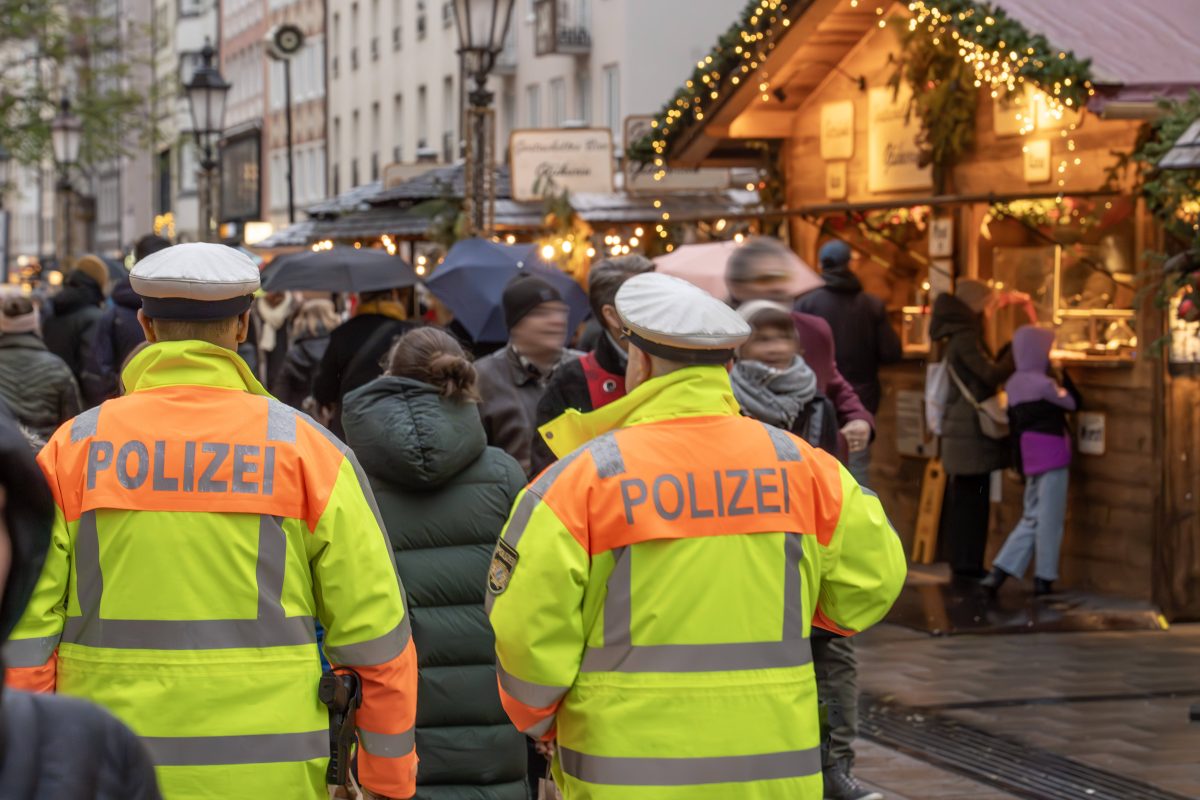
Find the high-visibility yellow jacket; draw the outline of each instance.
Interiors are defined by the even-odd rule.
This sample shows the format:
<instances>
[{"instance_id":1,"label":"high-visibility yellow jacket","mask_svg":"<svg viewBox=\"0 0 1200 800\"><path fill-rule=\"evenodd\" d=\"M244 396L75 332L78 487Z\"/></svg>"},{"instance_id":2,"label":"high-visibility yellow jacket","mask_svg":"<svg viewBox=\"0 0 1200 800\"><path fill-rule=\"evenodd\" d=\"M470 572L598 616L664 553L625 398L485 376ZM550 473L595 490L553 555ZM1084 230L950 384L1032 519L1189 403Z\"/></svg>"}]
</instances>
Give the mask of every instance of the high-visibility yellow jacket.
<instances>
[{"instance_id":1,"label":"high-visibility yellow jacket","mask_svg":"<svg viewBox=\"0 0 1200 800\"><path fill-rule=\"evenodd\" d=\"M367 483L351 452L312 420L270 397L236 353L199 341L155 344L136 356L122 376L131 393L84 413L62 426L38 457L57 503L52 545L33 597L4 651L10 685L85 697L108 708L138 733L152 754L165 798L326 798L324 773L329 759L328 714L317 695L320 671L313 619L325 626L325 652L333 665L353 668L363 679L363 701L358 717L360 779L373 792L405 798L414 793L416 658L392 552Z\"/></svg>"},{"instance_id":2,"label":"high-visibility yellow jacket","mask_svg":"<svg viewBox=\"0 0 1200 800\"><path fill-rule=\"evenodd\" d=\"M570 412L542 429L549 442L563 458L536 479L518 499L491 564L487 605L495 633L502 701L516 726L531 736L558 741L554 772L567 800L820 799L822 792L817 705L809 637L812 623L849 635L881 620L899 592L906 572L902 548L877 499L862 490L835 458L782 431L741 416L723 368L695 366L648 382L623 399L587 416Z\"/></svg>"}]
</instances>

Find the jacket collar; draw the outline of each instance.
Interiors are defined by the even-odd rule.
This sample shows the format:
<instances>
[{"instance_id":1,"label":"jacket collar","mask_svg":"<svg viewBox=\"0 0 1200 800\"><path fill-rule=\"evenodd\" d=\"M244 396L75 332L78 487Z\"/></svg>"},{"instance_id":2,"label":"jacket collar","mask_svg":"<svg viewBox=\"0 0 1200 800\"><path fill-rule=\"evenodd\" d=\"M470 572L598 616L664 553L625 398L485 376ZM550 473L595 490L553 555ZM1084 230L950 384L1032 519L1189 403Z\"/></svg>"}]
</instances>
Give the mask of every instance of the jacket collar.
<instances>
[{"instance_id":1,"label":"jacket collar","mask_svg":"<svg viewBox=\"0 0 1200 800\"><path fill-rule=\"evenodd\" d=\"M41 350L47 350L43 341L38 335L31 333L26 333L16 334L11 333L0 335L0 348L19 348Z\"/></svg>"},{"instance_id":2,"label":"jacket collar","mask_svg":"<svg viewBox=\"0 0 1200 800\"><path fill-rule=\"evenodd\" d=\"M685 368L644 383L625 396L595 411L585 414L572 409L538 429L555 455L561 458L594 438L619 428L674 419L719 416L738 416L741 410L733 394L728 372L722 366L699 366Z\"/></svg>"},{"instance_id":3,"label":"jacket collar","mask_svg":"<svg viewBox=\"0 0 1200 800\"><path fill-rule=\"evenodd\" d=\"M242 358L233 351L206 342L190 340L159 343L149 346L133 358L122 374L122 381L130 393L172 386L186 385L228 389L269 397L269 393L254 376Z\"/></svg>"}]
</instances>

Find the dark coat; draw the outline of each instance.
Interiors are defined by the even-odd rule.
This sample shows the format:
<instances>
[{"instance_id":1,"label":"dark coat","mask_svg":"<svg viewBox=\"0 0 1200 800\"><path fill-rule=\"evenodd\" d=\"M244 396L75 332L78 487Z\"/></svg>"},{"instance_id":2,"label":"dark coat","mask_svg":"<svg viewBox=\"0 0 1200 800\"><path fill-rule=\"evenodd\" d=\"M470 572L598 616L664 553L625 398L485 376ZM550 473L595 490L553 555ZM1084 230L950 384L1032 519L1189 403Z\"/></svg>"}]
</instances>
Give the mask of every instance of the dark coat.
<instances>
[{"instance_id":1,"label":"dark coat","mask_svg":"<svg viewBox=\"0 0 1200 800\"><path fill-rule=\"evenodd\" d=\"M33 333L25 334L6 334L0 337L0 393L19 422L44 439L48 439L61 424L77 415L82 410L79 390L69 368L59 357L49 352L41 339Z\"/></svg>"},{"instance_id":2,"label":"dark coat","mask_svg":"<svg viewBox=\"0 0 1200 800\"><path fill-rule=\"evenodd\" d=\"M271 387L272 392L278 399L294 408L300 409L305 399L312 395L315 378L322 359L329 345L330 335L325 335L294 339L277 377Z\"/></svg>"},{"instance_id":3,"label":"dark coat","mask_svg":"<svg viewBox=\"0 0 1200 800\"><path fill-rule=\"evenodd\" d=\"M501 448L519 462L527 474L532 474L531 453L533 438L535 434L538 404L546 387L555 374L581 354L565 349L562 359L550 374L544 376L525 366L511 346L506 347L480 359L475 364L478 376L478 388L482 401L479 405L479 412L489 444Z\"/></svg>"},{"instance_id":4,"label":"dark coat","mask_svg":"<svg viewBox=\"0 0 1200 800\"><path fill-rule=\"evenodd\" d=\"M86 402L91 406L97 405L106 400L117 396L120 392L120 370L129 353L138 345L145 341L144 333L137 318L137 313L143 303L126 278L116 283L111 295L112 305L104 310L93 330L88 349L85 355L81 388Z\"/></svg>"},{"instance_id":5,"label":"dark coat","mask_svg":"<svg viewBox=\"0 0 1200 800\"><path fill-rule=\"evenodd\" d=\"M993 356L984 339L981 317L960 300L950 294L942 294L935 300L930 325L930 336L933 341L943 343L943 357L978 402L982 402L995 394L1014 370L1011 353L998 358ZM948 475L980 475L1004 468L1010 464L1008 442L989 438L982 433L975 408L951 379L941 438L941 459Z\"/></svg>"},{"instance_id":6,"label":"dark coat","mask_svg":"<svg viewBox=\"0 0 1200 800\"><path fill-rule=\"evenodd\" d=\"M330 429L340 437L345 438L338 408L346 394L378 377L383 372L382 361L396 339L415 327L413 323L378 314L360 314L343 323L332 332L313 384L313 396L321 406L334 406L335 410Z\"/></svg>"},{"instance_id":7,"label":"dark coat","mask_svg":"<svg viewBox=\"0 0 1200 800\"><path fill-rule=\"evenodd\" d=\"M902 356L901 341L887 318L885 305L881 299L862 290L862 285L848 268L842 269L826 269L823 273L827 285L798 298L794 310L822 317L828 322L832 330L838 371L851 383L863 404L873 415L878 412L881 396L881 388L878 375L879 366L898 362Z\"/></svg>"},{"instance_id":8,"label":"dark coat","mask_svg":"<svg viewBox=\"0 0 1200 800\"><path fill-rule=\"evenodd\" d=\"M345 396L343 417L348 440L368 475L396 556L397 567L407 592L419 667L416 745L419 762L417 798L444 800L525 800L526 755L524 738L511 724L500 703L495 672L494 638L483 607L487 574L492 552L516 495L524 485L524 472L509 455L487 446L477 412L470 404L441 398L435 387L406 378L384 376Z\"/></svg>"},{"instance_id":9,"label":"dark coat","mask_svg":"<svg viewBox=\"0 0 1200 800\"><path fill-rule=\"evenodd\" d=\"M131 731L100 707L79 699L54 695L37 695L6 688L0 708L4 753L0 771L0 796L7 798L37 798L41 800L160 800L154 767L143 745Z\"/></svg>"},{"instance_id":10,"label":"dark coat","mask_svg":"<svg viewBox=\"0 0 1200 800\"><path fill-rule=\"evenodd\" d=\"M52 317L43 321L43 340L50 351L66 362L77 382L81 383L87 351L90 347L94 325L98 324L104 312L100 305L104 302L104 296L100 286L89 276L76 270L68 276L65 288L52 299L54 313Z\"/></svg>"},{"instance_id":11,"label":"dark coat","mask_svg":"<svg viewBox=\"0 0 1200 800\"><path fill-rule=\"evenodd\" d=\"M550 379L537 405L534 431L531 444L531 474L538 474L557 459L536 429L555 419L568 409L576 409L584 413L595 410L582 364L577 358L562 365ZM607 372L624 375L626 366L622 354L607 335L602 334L597 341L594 351L598 365Z\"/></svg>"}]
</instances>

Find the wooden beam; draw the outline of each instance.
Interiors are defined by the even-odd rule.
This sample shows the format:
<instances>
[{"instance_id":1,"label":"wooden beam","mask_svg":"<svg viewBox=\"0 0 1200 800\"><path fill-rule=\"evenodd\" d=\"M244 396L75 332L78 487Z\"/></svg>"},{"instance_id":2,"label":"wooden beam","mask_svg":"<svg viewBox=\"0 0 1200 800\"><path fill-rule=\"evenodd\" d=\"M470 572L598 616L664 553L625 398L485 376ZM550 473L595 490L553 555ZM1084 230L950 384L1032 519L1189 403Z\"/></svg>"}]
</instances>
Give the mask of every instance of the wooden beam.
<instances>
[{"instance_id":1,"label":"wooden beam","mask_svg":"<svg viewBox=\"0 0 1200 800\"><path fill-rule=\"evenodd\" d=\"M748 110L735 119L729 127L725 137L741 139L754 138L785 139L791 137L796 118L793 110L771 110L769 108Z\"/></svg>"}]
</instances>

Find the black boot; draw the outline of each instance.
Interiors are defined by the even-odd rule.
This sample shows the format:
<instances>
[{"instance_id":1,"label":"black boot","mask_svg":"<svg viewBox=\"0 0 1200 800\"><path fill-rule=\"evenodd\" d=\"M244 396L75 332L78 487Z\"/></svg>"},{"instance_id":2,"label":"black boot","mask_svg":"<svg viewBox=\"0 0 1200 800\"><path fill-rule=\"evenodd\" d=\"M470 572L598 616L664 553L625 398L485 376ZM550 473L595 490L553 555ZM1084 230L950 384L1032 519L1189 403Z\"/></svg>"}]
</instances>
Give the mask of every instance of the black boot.
<instances>
[{"instance_id":1,"label":"black boot","mask_svg":"<svg viewBox=\"0 0 1200 800\"><path fill-rule=\"evenodd\" d=\"M826 800L883 800L883 795L865 787L851 775L849 764L844 761L832 766L825 768L823 772L824 784L824 796Z\"/></svg>"},{"instance_id":2,"label":"black boot","mask_svg":"<svg viewBox=\"0 0 1200 800\"><path fill-rule=\"evenodd\" d=\"M995 596L1001 587L1010 576L1007 572L997 567L993 567L992 571L980 582L980 586L986 590L991 595Z\"/></svg>"},{"instance_id":3,"label":"black boot","mask_svg":"<svg viewBox=\"0 0 1200 800\"><path fill-rule=\"evenodd\" d=\"M1053 581L1034 577L1034 592L1035 596L1042 596L1054 594Z\"/></svg>"}]
</instances>

